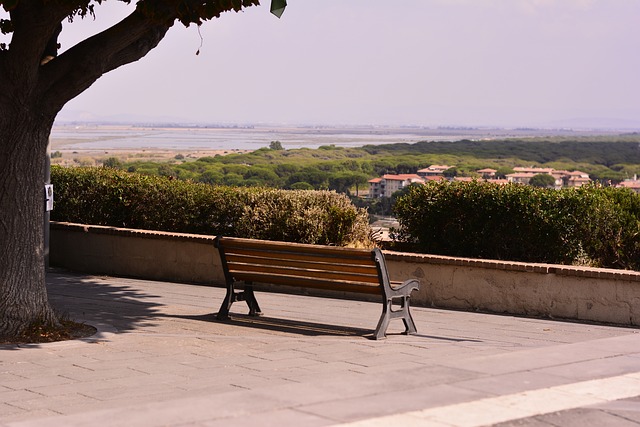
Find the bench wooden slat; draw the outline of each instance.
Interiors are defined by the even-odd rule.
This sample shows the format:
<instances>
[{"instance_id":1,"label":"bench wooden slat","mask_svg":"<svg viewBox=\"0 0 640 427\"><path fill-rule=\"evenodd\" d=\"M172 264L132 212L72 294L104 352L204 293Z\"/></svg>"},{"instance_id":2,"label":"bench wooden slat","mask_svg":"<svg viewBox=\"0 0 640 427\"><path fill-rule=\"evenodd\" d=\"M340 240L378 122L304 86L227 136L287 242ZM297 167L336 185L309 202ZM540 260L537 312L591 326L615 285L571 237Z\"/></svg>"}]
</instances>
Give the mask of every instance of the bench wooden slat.
<instances>
[{"instance_id":1,"label":"bench wooden slat","mask_svg":"<svg viewBox=\"0 0 640 427\"><path fill-rule=\"evenodd\" d=\"M379 288L379 280L377 275L360 274L351 272L347 272L320 270L312 268L303 268L283 266L282 264L276 265L270 265L234 262L228 263L230 272L236 277L237 272L250 272L276 274L281 273L288 276L304 278L319 278L325 280L330 280L354 282L359 282L371 284Z\"/></svg>"},{"instance_id":2,"label":"bench wooden slat","mask_svg":"<svg viewBox=\"0 0 640 427\"><path fill-rule=\"evenodd\" d=\"M254 250L268 252L274 252L279 251L287 253L296 254L306 253L314 256L327 255L332 258L357 259L371 259L371 250L339 247L301 244L292 245L291 243L281 242L265 241L249 239L234 238L225 240L225 250L229 252L234 252L238 249L245 250Z\"/></svg>"},{"instance_id":3,"label":"bench wooden slat","mask_svg":"<svg viewBox=\"0 0 640 427\"><path fill-rule=\"evenodd\" d=\"M261 265L280 265L288 267L306 268L320 270L333 271L337 271L349 273L355 273L375 276L377 282L377 266L373 263L365 265L357 264L358 265L324 261L321 262L313 260L313 261L300 260L280 257L281 258L254 256L232 253L228 253L225 258L229 264L239 263L243 263Z\"/></svg>"},{"instance_id":4,"label":"bench wooden slat","mask_svg":"<svg viewBox=\"0 0 640 427\"><path fill-rule=\"evenodd\" d=\"M315 278L307 278L296 276L289 276L282 274L274 274L255 272L247 272L230 270L230 272L236 279L241 281L261 283L312 288L329 290L373 294L380 294L380 290L378 285L367 284L360 282L353 282L342 280L326 280Z\"/></svg>"},{"instance_id":5,"label":"bench wooden slat","mask_svg":"<svg viewBox=\"0 0 640 427\"><path fill-rule=\"evenodd\" d=\"M329 254L313 254L305 252L265 250L251 249L234 248L226 250L226 256L237 255L242 255L259 257L264 258L270 258L275 260L284 259L293 259L302 261L317 262L335 262L338 258L342 264L353 265L370 265L375 267L375 261L371 258L371 254L368 254L368 258L355 258L351 257L345 258L333 256Z\"/></svg>"}]
</instances>

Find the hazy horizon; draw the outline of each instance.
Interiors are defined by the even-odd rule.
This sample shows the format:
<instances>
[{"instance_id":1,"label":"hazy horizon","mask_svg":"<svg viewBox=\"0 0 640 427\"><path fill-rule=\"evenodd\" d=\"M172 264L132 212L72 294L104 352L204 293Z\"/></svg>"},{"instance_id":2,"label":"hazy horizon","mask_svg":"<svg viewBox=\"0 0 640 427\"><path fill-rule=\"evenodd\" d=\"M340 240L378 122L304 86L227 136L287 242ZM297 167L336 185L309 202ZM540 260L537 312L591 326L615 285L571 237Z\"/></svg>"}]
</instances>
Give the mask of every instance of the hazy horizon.
<instances>
[{"instance_id":1,"label":"hazy horizon","mask_svg":"<svg viewBox=\"0 0 640 427\"><path fill-rule=\"evenodd\" d=\"M158 47L140 61L110 72L63 109L58 121L97 120L166 121L184 123L303 125L386 125L498 127L585 128L640 129L640 26L640 1L634 0L401 0L393 5L377 0L292 0L280 21L268 13L268 2L240 13L229 13L198 28L175 25ZM97 21L87 20L64 24L61 52L89 34L111 25L133 9L119 1L96 5Z\"/></svg>"}]
</instances>

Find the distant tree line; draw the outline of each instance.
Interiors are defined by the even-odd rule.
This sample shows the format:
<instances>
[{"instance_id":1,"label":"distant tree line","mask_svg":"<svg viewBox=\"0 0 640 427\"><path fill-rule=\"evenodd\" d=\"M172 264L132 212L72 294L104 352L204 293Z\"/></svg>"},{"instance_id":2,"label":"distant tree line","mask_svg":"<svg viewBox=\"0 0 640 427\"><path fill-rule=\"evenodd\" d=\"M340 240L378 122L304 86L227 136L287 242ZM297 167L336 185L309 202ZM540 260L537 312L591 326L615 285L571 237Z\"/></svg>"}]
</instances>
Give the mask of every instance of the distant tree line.
<instances>
[{"instance_id":1,"label":"distant tree line","mask_svg":"<svg viewBox=\"0 0 640 427\"><path fill-rule=\"evenodd\" d=\"M453 167L445 172L449 176L481 177L475 171L487 167L497 169L499 177L511 173L516 166L550 167L559 170L580 170L589 174L591 178L606 185L613 184L640 173L640 134L619 137L585 138L568 140L564 138L543 138L506 140L441 142L427 141L409 144L370 145L358 148L346 148L329 145L314 149L284 149L279 141L272 141L269 146L249 153L191 159L179 154L169 162L121 162L116 158L106 159L105 166L151 175L156 175L217 185L246 186L251 187L260 186L285 189L302 189L331 190L350 195L355 195L368 188L367 180L386 174L400 174L413 173L432 164L446 164Z\"/></svg>"}]
</instances>

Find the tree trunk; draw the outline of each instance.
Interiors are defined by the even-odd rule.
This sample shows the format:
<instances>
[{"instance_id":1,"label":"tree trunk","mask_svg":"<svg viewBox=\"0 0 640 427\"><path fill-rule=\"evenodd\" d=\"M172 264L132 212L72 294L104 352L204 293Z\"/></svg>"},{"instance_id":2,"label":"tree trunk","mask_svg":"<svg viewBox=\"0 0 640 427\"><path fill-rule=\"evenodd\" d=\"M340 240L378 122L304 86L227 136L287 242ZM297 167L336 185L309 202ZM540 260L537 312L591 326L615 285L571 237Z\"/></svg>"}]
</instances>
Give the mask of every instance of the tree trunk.
<instances>
[{"instance_id":1,"label":"tree trunk","mask_svg":"<svg viewBox=\"0 0 640 427\"><path fill-rule=\"evenodd\" d=\"M29 117L30 108L22 111L7 111L3 109L0 121L0 337L14 337L35 322L42 322L53 325L57 324L57 319L48 302L45 280L44 251L44 172L48 139L51 128L51 120Z\"/></svg>"},{"instance_id":2,"label":"tree trunk","mask_svg":"<svg viewBox=\"0 0 640 427\"><path fill-rule=\"evenodd\" d=\"M56 42L55 37L63 20L94 13L86 1L15 1L8 8L10 20L1 19L2 33L10 32L12 38L9 46L0 45L0 337L16 337L23 330L37 321L55 325L58 321L48 302L45 280L44 227L44 171L48 139L55 117L65 104L88 88L104 74L121 66L139 60L158 45L176 19L184 23L200 23L230 10L239 11L248 6L258 4L258 0L226 1L204 0L188 0L180 2L169 0L137 2L131 14L111 27L73 46L49 62L41 62L47 46Z\"/></svg>"}]
</instances>

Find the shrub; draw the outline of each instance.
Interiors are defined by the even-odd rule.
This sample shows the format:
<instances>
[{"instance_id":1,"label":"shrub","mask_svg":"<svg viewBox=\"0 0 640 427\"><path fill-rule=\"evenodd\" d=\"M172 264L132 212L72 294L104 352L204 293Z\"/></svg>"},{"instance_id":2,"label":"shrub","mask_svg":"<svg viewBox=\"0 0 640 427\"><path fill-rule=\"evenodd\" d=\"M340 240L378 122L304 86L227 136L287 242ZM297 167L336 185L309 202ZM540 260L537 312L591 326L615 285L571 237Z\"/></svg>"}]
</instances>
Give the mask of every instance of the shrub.
<instances>
[{"instance_id":1,"label":"shrub","mask_svg":"<svg viewBox=\"0 0 640 427\"><path fill-rule=\"evenodd\" d=\"M401 226L395 233L398 241L410 244L420 252L467 257L502 259L518 261L573 264L586 262L594 266L640 269L640 197L627 190L587 186L577 189L552 190L517 184L501 185L476 182L433 182L426 185L413 187L397 201L394 210Z\"/></svg>"},{"instance_id":2,"label":"shrub","mask_svg":"<svg viewBox=\"0 0 640 427\"><path fill-rule=\"evenodd\" d=\"M577 191L585 197L584 193L590 193L591 197L596 199L592 205L595 209L594 218L590 224L590 239L585 244L587 253L594 254L593 258L598 266L610 267L640 270L640 196L628 189L610 188L599 189L595 193L586 189Z\"/></svg>"},{"instance_id":3,"label":"shrub","mask_svg":"<svg viewBox=\"0 0 640 427\"><path fill-rule=\"evenodd\" d=\"M51 178L56 191L55 208L52 212L52 220L122 227L178 232L231 236L296 242L345 246L371 246L368 218L365 210L356 208L346 196L327 191L291 191L262 188L240 188L217 186L101 168L72 168L52 167Z\"/></svg>"},{"instance_id":4,"label":"shrub","mask_svg":"<svg viewBox=\"0 0 640 427\"><path fill-rule=\"evenodd\" d=\"M122 169L122 163L118 158L114 157L109 157L103 161L103 167L108 168Z\"/></svg>"}]
</instances>

